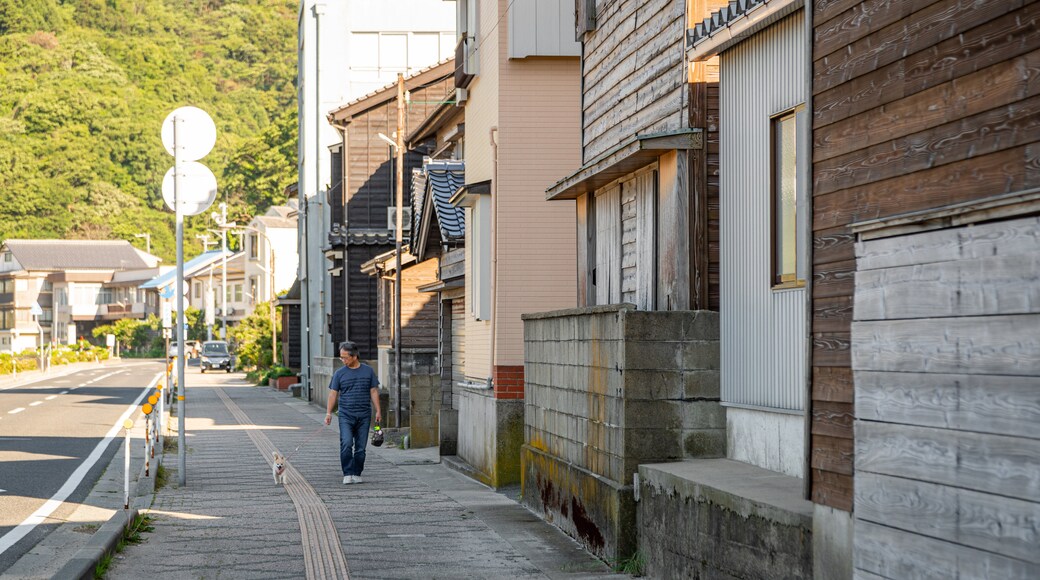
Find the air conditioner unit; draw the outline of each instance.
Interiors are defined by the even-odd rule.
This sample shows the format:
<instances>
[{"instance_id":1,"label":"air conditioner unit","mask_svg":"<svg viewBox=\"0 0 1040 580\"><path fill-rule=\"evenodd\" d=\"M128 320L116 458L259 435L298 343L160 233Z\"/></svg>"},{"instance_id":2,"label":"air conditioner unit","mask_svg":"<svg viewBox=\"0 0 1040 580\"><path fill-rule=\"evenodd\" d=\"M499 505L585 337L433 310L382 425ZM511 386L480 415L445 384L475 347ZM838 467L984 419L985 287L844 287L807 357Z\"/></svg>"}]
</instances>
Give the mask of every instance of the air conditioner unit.
<instances>
[{"instance_id":1,"label":"air conditioner unit","mask_svg":"<svg viewBox=\"0 0 1040 580\"><path fill-rule=\"evenodd\" d=\"M396 230L396 207L387 207L387 230ZM411 213L411 208L403 208L403 218L402 229L405 231L410 231L412 214Z\"/></svg>"},{"instance_id":2,"label":"air conditioner unit","mask_svg":"<svg viewBox=\"0 0 1040 580\"><path fill-rule=\"evenodd\" d=\"M467 36L463 41L463 61L462 68L465 75L477 75L479 66L478 44L475 37Z\"/></svg>"}]
</instances>

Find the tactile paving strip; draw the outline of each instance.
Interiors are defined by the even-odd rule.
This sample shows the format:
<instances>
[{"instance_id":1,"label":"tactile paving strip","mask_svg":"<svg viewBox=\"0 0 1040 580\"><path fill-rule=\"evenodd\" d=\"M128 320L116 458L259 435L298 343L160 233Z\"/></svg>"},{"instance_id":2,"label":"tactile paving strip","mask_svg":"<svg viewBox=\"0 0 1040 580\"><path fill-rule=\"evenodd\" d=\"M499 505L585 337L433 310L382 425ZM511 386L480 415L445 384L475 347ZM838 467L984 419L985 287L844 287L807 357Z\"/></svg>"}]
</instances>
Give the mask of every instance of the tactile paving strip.
<instances>
[{"instance_id":1,"label":"tactile paving strip","mask_svg":"<svg viewBox=\"0 0 1040 580\"><path fill-rule=\"evenodd\" d=\"M308 579L320 580L349 579L349 571L338 533L328 509L310 484L289 464L286 469L285 487L296 508L300 524L304 553L304 559ZM266 461L270 462L273 454L277 449L262 431L248 428L246 432ZM253 426L252 420L219 388L215 388L216 393L239 423L244 426Z\"/></svg>"}]
</instances>

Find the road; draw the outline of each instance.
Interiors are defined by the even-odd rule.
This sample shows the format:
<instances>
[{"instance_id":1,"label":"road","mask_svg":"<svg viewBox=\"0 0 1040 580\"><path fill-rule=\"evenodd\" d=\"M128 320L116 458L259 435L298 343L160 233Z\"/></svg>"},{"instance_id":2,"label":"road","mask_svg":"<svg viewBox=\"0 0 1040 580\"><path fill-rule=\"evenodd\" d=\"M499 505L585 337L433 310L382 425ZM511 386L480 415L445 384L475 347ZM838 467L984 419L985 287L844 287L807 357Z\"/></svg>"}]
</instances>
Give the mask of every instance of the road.
<instances>
[{"instance_id":1,"label":"road","mask_svg":"<svg viewBox=\"0 0 1040 580\"><path fill-rule=\"evenodd\" d=\"M87 495L114 454L123 435L120 425L162 373L163 369L161 362L133 362L86 369L62 376L55 376L0 389L0 572L7 569L23 554L59 525Z\"/></svg>"}]
</instances>

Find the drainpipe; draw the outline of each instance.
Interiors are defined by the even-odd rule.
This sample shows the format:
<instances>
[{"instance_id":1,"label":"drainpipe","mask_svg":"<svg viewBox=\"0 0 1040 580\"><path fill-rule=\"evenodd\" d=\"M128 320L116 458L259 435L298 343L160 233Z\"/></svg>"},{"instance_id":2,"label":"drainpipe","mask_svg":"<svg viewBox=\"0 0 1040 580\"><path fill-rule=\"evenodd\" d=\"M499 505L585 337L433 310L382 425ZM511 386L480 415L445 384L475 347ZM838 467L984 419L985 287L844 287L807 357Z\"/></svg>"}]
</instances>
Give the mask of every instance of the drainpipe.
<instances>
[{"instance_id":1,"label":"drainpipe","mask_svg":"<svg viewBox=\"0 0 1040 580\"><path fill-rule=\"evenodd\" d=\"M488 385L494 388L494 368L496 360L496 332L497 310L497 216L498 196L497 192L498 172L498 126L492 126L489 131L489 139L492 151L492 178L491 185L490 248L491 256L490 287L489 291L490 299L490 339L489 349L490 359Z\"/></svg>"}]
</instances>

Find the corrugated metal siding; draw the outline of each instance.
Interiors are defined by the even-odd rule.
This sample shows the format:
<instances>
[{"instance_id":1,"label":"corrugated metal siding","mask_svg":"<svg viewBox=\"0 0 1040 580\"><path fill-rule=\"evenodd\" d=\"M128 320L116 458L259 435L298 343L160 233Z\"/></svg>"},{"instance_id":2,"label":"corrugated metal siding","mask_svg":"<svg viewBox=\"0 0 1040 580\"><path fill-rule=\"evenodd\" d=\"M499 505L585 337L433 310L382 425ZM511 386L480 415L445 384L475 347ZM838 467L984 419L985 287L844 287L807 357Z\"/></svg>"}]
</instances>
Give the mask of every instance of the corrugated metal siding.
<instances>
[{"instance_id":1,"label":"corrugated metal siding","mask_svg":"<svg viewBox=\"0 0 1040 580\"><path fill-rule=\"evenodd\" d=\"M796 411L804 408L806 345L806 297L804 289L775 291L770 288L770 117L804 102L803 11L798 12L721 55L720 93L721 239L721 318L722 398L727 403Z\"/></svg>"}]
</instances>

